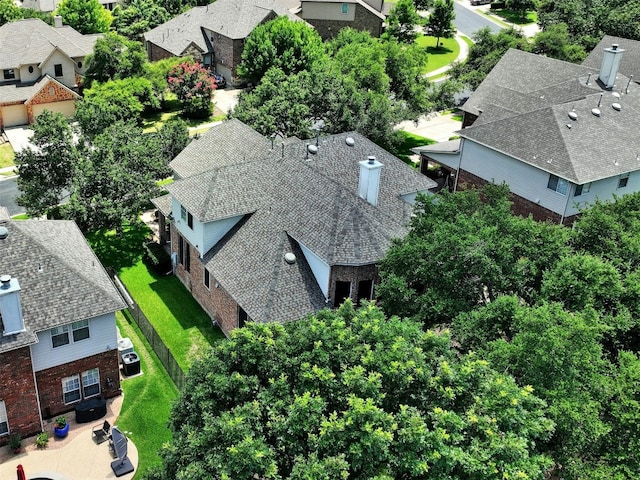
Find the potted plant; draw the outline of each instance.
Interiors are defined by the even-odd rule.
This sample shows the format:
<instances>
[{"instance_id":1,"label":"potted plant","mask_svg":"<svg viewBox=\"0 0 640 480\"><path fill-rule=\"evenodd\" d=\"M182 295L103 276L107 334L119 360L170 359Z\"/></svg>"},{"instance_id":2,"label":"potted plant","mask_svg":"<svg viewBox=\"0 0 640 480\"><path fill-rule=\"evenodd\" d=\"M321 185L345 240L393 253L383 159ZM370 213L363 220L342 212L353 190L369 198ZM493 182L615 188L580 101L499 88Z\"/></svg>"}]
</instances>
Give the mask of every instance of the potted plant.
<instances>
[{"instance_id":1,"label":"potted plant","mask_svg":"<svg viewBox=\"0 0 640 480\"><path fill-rule=\"evenodd\" d=\"M65 416L60 416L56 418L54 425L54 432L55 436L59 438L63 438L67 436L69 429L69 424Z\"/></svg>"},{"instance_id":2,"label":"potted plant","mask_svg":"<svg viewBox=\"0 0 640 480\"><path fill-rule=\"evenodd\" d=\"M19 453L21 448L21 437L20 435L16 433L17 434L13 434L9 437L8 444L9 448L14 452L12 453Z\"/></svg>"}]
</instances>

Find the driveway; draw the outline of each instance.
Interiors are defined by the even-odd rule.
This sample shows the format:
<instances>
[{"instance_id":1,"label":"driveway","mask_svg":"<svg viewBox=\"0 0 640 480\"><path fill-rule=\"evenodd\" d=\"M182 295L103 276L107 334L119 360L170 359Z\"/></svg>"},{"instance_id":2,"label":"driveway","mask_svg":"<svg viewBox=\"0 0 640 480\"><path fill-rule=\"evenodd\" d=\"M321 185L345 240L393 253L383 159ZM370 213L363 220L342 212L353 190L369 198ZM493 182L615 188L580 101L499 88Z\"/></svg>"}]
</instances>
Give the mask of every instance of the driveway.
<instances>
[{"instance_id":1,"label":"driveway","mask_svg":"<svg viewBox=\"0 0 640 480\"><path fill-rule=\"evenodd\" d=\"M216 106L222 111L226 114L237 105L238 101L238 94L244 90L235 88L227 87L227 88L215 91L213 100Z\"/></svg>"},{"instance_id":2,"label":"driveway","mask_svg":"<svg viewBox=\"0 0 640 480\"><path fill-rule=\"evenodd\" d=\"M30 140L34 133L35 132L26 125L25 126L11 127L5 128L4 131L9 142L16 153L21 151L25 149L30 146Z\"/></svg>"}]
</instances>

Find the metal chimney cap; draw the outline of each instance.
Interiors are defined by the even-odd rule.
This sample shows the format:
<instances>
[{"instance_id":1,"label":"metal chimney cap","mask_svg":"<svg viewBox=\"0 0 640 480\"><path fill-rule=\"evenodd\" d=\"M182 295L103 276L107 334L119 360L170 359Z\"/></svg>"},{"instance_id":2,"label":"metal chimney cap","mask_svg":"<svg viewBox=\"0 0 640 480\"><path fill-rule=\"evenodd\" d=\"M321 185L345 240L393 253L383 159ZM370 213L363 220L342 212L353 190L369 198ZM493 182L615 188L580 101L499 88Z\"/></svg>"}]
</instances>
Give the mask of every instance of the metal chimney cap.
<instances>
[{"instance_id":1,"label":"metal chimney cap","mask_svg":"<svg viewBox=\"0 0 640 480\"><path fill-rule=\"evenodd\" d=\"M614 43L611 48L614 50L617 50L619 45L620 44Z\"/></svg>"},{"instance_id":2,"label":"metal chimney cap","mask_svg":"<svg viewBox=\"0 0 640 480\"><path fill-rule=\"evenodd\" d=\"M376 162L376 157L374 156L368 156L368 162L371 166L372 165Z\"/></svg>"},{"instance_id":3,"label":"metal chimney cap","mask_svg":"<svg viewBox=\"0 0 640 480\"><path fill-rule=\"evenodd\" d=\"M11 280L11 276L7 274L0 276L0 283L2 284L2 288L8 288L9 284Z\"/></svg>"},{"instance_id":4,"label":"metal chimney cap","mask_svg":"<svg viewBox=\"0 0 640 480\"><path fill-rule=\"evenodd\" d=\"M3 240L7 238L9 233L7 228L3 226L0 226L0 240Z\"/></svg>"}]
</instances>

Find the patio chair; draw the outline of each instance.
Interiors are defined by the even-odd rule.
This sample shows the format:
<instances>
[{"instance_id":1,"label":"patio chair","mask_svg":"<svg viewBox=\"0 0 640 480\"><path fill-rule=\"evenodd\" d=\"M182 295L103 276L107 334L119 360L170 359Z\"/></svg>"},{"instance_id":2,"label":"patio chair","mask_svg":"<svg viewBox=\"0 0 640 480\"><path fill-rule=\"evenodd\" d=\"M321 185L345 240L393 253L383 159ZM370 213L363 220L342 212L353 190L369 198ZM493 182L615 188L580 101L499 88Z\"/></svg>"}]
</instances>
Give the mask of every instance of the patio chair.
<instances>
[{"instance_id":1,"label":"patio chair","mask_svg":"<svg viewBox=\"0 0 640 480\"><path fill-rule=\"evenodd\" d=\"M109 422L105 420L103 424L97 425L92 428L92 436L98 445L99 444L109 439L110 435L111 426Z\"/></svg>"}]
</instances>

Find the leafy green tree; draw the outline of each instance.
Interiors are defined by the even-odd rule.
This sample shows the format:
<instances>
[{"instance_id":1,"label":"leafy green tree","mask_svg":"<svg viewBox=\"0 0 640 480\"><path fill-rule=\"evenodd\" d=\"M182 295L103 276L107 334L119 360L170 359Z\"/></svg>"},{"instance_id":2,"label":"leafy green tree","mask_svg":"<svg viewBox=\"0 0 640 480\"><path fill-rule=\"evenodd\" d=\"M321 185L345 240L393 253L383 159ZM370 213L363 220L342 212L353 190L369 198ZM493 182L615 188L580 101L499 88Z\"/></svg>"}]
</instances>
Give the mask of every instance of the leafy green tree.
<instances>
[{"instance_id":1,"label":"leafy green tree","mask_svg":"<svg viewBox=\"0 0 640 480\"><path fill-rule=\"evenodd\" d=\"M14 21L23 18L23 15L20 7L19 7L11 0L0 0L0 26L6 23Z\"/></svg>"},{"instance_id":2,"label":"leafy green tree","mask_svg":"<svg viewBox=\"0 0 640 480\"><path fill-rule=\"evenodd\" d=\"M433 9L428 18L425 29L428 34L436 37L436 47L440 49L440 38L453 38L456 32L456 28L454 23L455 13L453 0L434 0L434 4Z\"/></svg>"},{"instance_id":3,"label":"leafy green tree","mask_svg":"<svg viewBox=\"0 0 640 480\"><path fill-rule=\"evenodd\" d=\"M527 11L532 10L536 11L536 0L506 0L506 7L509 9L514 11L519 14L522 19L526 18Z\"/></svg>"},{"instance_id":4,"label":"leafy green tree","mask_svg":"<svg viewBox=\"0 0 640 480\"><path fill-rule=\"evenodd\" d=\"M161 178L169 176L171 172L167 165L187 146L190 140L187 123L177 117L173 117L163 124L155 136L158 143L158 150L162 159L158 169L154 174L156 178Z\"/></svg>"},{"instance_id":5,"label":"leafy green tree","mask_svg":"<svg viewBox=\"0 0 640 480\"><path fill-rule=\"evenodd\" d=\"M428 10L432 7L433 3L433 0L414 0L414 2L416 10L424 10L424 11Z\"/></svg>"},{"instance_id":6,"label":"leafy green tree","mask_svg":"<svg viewBox=\"0 0 640 480\"><path fill-rule=\"evenodd\" d=\"M112 22L112 17L111 12L102 6L98 0L64 0L59 4L56 13L62 17L64 23L72 27L79 32L83 34L104 33L108 32Z\"/></svg>"},{"instance_id":7,"label":"leafy green tree","mask_svg":"<svg viewBox=\"0 0 640 480\"><path fill-rule=\"evenodd\" d=\"M242 53L242 61L238 68L238 74L250 82L257 83L271 67L278 67L287 74L293 74L311 68L314 63L324 58L324 51L321 38L316 31L304 22L292 21L283 16L256 27L247 38Z\"/></svg>"},{"instance_id":8,"label":"leafy green tree","mask_svg":"<svg viewBox=\"0 0 640 480\"><path fill-rule=\"evenodd\" d=\"M581 63L586 56L586 52L582 46L574 43L569 34L566 24L565 23L551 25L544 30L536 34L534 38L534 43L533 52L539 54L558 59L574 63Z\"/></svg>"},{"instance_id":9,"label":"leafy green tree","mask_svg":"<svg viewBox=\"0 0 640 480\"><path fill-rule=\"evenodd\" d=\"M87 69L85 75L85 84L89 88L94 80L103 83L109 80L114 80L142 76L147 62L145 51L141 43L129 40L113 32L109 32L97 40L92 54L86 57Z\"/></svg>"},{"instance_id":10,"label":"leafy green tree","mask_svg":"<svg viewBox=\"0 0 640 480\"><path fill-rule=\"evenodd\" d=\"M169 419L174 439L161 450L162 466L148 475L148 479L187 478L197 480L208 478L243 478L280 479L324 478L332 479L461 478L476 480L514 478L540 478L550 464L548 457L535 452L535 442L547 439L553 427L544 416L544 405L527 387L523 388L473 356L457 357L446 334L425 333L417 322L386 317L371 303L354 312L349 301L337 311L322 311L315 316L287 324L252 324L234 331L230 341L215 344L210 355L194 362L189 372L186 386Z\"/></svg>"},{"instance_id":11,"label":"leafy green tree","mask_svg":"<svg viewBox=\"0 0 640 480\"><path fill-rule=\"evenodd\" d=\"M167 21L171 18L166 9L153 0L127 0L122 4L117 4L113 11L113 28L120 34L133 40L142 41L144 33Z\"/></svg>"},{"instance_id":12,"label":"leafy green tree","mask_svg":"<svg viewBox=\"0 0 640 480\"><path fill-rule=\"evenodd\" d=\"M568 248L566 244L567 232L559 226L540 223L511 214L507 185L489 185L480 190L467 190L453 194L444 192L437 196L423 196L418 198L407 236L395 241L380 264L380 280L376 292L385 311L425 322L429 325L450 320L462 312L466 312L495 300L499 295L517 294L530 302L539 291L545 269L554 266Z\"/></svg>"},{"instance_id":13,"label":"leafy green tree","mask_svg":"<svg viewBox=\"0 0 640 480\"><path fill-rule=\"evenodd\" d=\"M45 110L37 118L33 126L34 134L31 141L35 148L28 148L16 153L15 163L20 175L17 180L17 185L21 192L15 201L20 205L25 207L30 216L40 216L46 213L48 209L57 206L62 200L70 184L75 167L78 160L73 140L73 133L67 120L61 113L55 113Z\"/></svg>"},{"instance_id":14,"label":"leafy green tree","mask_svg":"<svg viewBox=\"0 0 640 480\"><path fill-rule=\"evenodd\" d=\"M636 40L640 40L640 1L634 0L632 1L619 3L607 13L606 18L602 24L601 27L605 33L630 39Z\"/></svg>"},{"instance_id":15,"label":"leafy green tree","mask_svg":"<svg viewBox=\"0 0 640 480\"><path fill-rule=\"evenodd\" d=\"M387 18L387 26L385 31L385 35L396 40L401 43L410 44L414 42L418 34L416 27L421 23L421 17L417 14L415 5L413 0L398 0L390 12Z\"/></svg>"},{"instance_id":16,"label":"leafy green tree","mask_svg":"<svg viewBox=\"0 0 640 480\"><path fill-rule=\"evenodd\" d=\"M182 106L184 115L191 118L206 118L211 115L213 108L212 102L211 102L216 85L208 70L198 63L191 61L187 61L173 67L168 76L168 82L169 88L177 97Z\"/></svg>"},{"instance_id":17,"label":"leafy green tree","mask_svg":"<svg viewBox=\"0 0 640 480\"><path fill-rule=\"evenodd\" d=\"M170 71L176 66L185 61L189 61L194 60L190 57L170 57L154 62L148 62L144 64L144 78L148 79L152 83L155 94L163 105L165 101L165 96L168 91L168 83L167 79Z\"/></svg>"}]
</instances>

